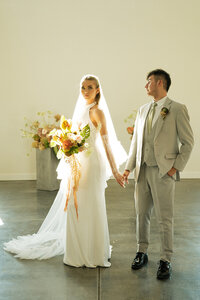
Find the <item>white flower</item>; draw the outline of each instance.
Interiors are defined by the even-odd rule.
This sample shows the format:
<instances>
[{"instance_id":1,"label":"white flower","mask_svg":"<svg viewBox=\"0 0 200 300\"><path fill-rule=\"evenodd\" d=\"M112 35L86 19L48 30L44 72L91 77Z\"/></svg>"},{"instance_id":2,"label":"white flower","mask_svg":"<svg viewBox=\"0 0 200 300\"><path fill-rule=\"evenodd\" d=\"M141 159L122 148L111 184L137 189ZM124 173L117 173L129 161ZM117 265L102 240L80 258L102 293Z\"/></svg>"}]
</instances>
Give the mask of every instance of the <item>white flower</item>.
<instances>
[{"instance_id":1,"label":"white flower","mask_svg":"<svg viewBox=\"0 0 200 300\"><path fill-rule=\"evenodd\" d=\"M67 137L72 141L75 141L76 139L76 135L72 133L67 133Z\"/></svg>"},{"instance_id":2,"label":"white flower","mask_svg":"<svg viewBox=\"0 0 200 300\"><path fill-rule=\"evenodd\" d=\"M56 129L56 135L60 137L61 137L62 133L63 135L62 130L58 129L57 131Z\"/></svg>"},{"instance_id":3,"label":"white flower","mask_svg":"<svg viewBox=\"0 0 200 300\"><path fill-rule=\"evenodd\" d=\"M59 148L59 151L57 153L57 158L60 159L62 158L62 152Z\"/></svg>"},{"instance_id":4,"label":"white flower","mask_svg":"<svg viewBox=\"0 0 200 300\"><path fill-rule=\"evenodd\" d=\"M55 141L51 140L50 143L50 147L55 147L57 144Z\"/></svg>"},{"instance_id":5,"label":"white flower","mask_svg":"<svg viewBox=\"0 0 200 300\"><path fill-rule=\"evenodd\" d=\"M44 127L42 130L42 134L45 135L47 134L47 131Z\"/></svg>"},{"instance_id":6,"label":"white flower","mask_svg":"<svg viewBox=\"0 0 200 300\"><path fill-rule=\"evenodd\" d=\"M82 136L78 135L77 137L76 135L76 139L77 143L81 144L79 143L81 143L83 139Z\"/></svg>"},{"instance_id":7,"label":"white flower","mask_svg":"<svg viewBox=\"0 0 200 300\"><path fill-rule=\"evenodd\" d=\"M50 130L49 136L51 136L56 135L56 131L58 131L54 128L51 132Z\"/></svg>"}]
</instances>

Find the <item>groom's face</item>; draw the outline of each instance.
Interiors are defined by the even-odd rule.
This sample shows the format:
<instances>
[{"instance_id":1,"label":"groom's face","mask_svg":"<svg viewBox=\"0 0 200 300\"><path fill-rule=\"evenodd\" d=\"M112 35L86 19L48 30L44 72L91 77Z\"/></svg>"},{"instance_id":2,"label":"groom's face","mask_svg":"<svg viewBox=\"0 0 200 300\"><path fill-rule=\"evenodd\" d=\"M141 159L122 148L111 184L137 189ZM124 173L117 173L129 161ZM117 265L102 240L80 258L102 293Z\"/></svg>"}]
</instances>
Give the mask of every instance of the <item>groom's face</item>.
<instances>
[{"instance_id":1,"label":"groom's face","mask_svg":"<svg viewBox=\"0 0 200 300\"><path fill-rule=\"evenodd\" d=\"M157 87L157 82L154 75L151 75L147 80L147 84L145 86L147 93L149 96L153 96L153 97L157 95L158 85Z\"/></svg>"}]
</instances>

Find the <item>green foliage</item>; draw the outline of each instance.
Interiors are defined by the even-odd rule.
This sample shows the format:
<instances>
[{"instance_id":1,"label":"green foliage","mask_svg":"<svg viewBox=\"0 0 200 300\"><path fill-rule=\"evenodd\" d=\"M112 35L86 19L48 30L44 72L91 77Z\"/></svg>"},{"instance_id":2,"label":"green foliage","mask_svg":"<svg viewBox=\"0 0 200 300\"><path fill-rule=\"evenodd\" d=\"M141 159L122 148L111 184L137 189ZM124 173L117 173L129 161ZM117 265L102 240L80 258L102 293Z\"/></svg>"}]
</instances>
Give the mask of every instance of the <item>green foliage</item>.
<instances>
[{"instance_id":1,"label":"green foliage","mask_svg":"<svg viewBox=\"0 0 200 300\"><path fill-rule=\"evenodd\" d=\"M73 154L79 153L79 148L78 150L77 146L73 146L75 147L71 147L71 149L67 152L72 155Z\"/></svg>"},{"instance_id":2,"label":"green foliage","mask_svg":"<svg viewBox=\"0 0 200 300\"><path fill-rule=\"evenodd\" d=\"M133 110L133 112L125 119L124 120L125 123L127 123L131 124L132 127L134 125L137 113L137 110Z\"/></svg>"},{"instance_id":3,"label":"green foliage","mask_svg":"<svg viewBox=\"0 0 200 300\"><path fill-rule=\"evenodd\" d=\"M45 137L43 138L41 138L41 142L42 142L46 150L47 147L48 149L49 147L49 142L47 138Z\"/></svg>"},{"instance_id":4,"label":"green foliage","mask_svg":"<svg viewBox=\"0 0 200 300\"><path fill-rule=\"evenodd\" d=\"M90 128L88 123L81 131L80 135L85 139L87 139L90 135Z\"/></svg>"},{"instance_id":5,"label":"green foliage","mask_svg":"<svg viewBox=\"0 0 200 300\"><path fill-rule=\"evenodd\" d=\"M36 133L33 137L34 140L36 141L40 141L40 136L37 134Z\"/></svg>"},{"instance_id":6,"label":"green foliage","mask_svg":"<svg viewBox=\"0 0 200 300\"><path fill-rule=\"evenodd\" d=\"M57 158L57 154L59 149L59 148L56 144L56 146L52 148L54 153L55 153L55 154Z\"/></svg>"}]
</instances>

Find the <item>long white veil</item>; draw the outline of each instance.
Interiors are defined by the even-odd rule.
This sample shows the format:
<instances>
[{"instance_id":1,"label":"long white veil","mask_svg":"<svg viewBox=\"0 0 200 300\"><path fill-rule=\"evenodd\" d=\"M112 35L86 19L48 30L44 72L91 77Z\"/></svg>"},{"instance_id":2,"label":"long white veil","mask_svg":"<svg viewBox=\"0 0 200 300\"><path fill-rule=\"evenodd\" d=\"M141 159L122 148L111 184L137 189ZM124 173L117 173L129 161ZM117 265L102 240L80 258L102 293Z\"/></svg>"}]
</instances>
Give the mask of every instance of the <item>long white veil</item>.
<instances>
[{"instance_id":1,"label":"long white veil","mask_svg":"<svg viewBox=\"0 0 200 300\"><path fill-rule=\"evenodd\" d=\"M100 94L100 100L98 106L103 112L105 116L109 142L112 150L117 167L118 168L123 163L127 160L127 154L120 142L117 138L110 113L108 107L107 103L104 96L100 81L98 77L92 74L87 74L82 77L80 84L80 91L78 99L75 106L75 110L74 111L72 120L74 124L79 123L79 122L84 120L84 116L86 104L86 102L81 92L81 87L84 80L88 78L95 78L99 84ZM107 180L111 177L112 173L110 166L106 157L106 155L103 144L100 137L99 137L98 141L97 141L100 152L105 156ZM57 169L58 173L58 179L62 179L64 175L63 172L63 161L61 160L60 164Z\"/></svg>"},{"instance_id":2,"label":"long white veil","mask_svg":"<svg viewBox=\"0 0 200 300\"><path fill-rule=\"evenodd\" d=\"M65 250L66 228L66 223L67 215L64 211L67 189L67 179L70 174L70 169L67 163L62 158L57 169L58 177L61 181L60 188L54 201L44 221L36 234L20 236L4 244L4 249L9 252L14 253L16 257L23 259L46 259L63 254ZM99 86L101 96L99 104L99 107L104 113L106 120L108 135L111 147L117 166L123 163L127 158L127 154L117 138L113 124L103 93L101 86ZM86 103L80 91L80 94L77 101L72 119L73 123L77 122L84 121L84 115ZM106 179L108 179L111 175L111 169L107 160L105 151L100 137L97 144L99 149L105 157L107 174ZM93 75L87 75L82 78L81 84L87 76L94 76L100 84L99 79Z\"/></svg>"}]
</instances>

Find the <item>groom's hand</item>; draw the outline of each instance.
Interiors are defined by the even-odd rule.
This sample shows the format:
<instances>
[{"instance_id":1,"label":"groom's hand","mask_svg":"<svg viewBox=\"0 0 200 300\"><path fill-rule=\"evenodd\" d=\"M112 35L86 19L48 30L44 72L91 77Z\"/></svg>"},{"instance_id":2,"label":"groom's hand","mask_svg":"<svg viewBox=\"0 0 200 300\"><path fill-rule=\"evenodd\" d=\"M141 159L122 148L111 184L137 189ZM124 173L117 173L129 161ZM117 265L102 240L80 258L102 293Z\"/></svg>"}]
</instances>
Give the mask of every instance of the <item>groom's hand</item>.
<instances>
[{"instance_id":1,"label":"groom's hand","mask_svg":"<svg viewBox=\"0 0 200 300\"><path fill-rule=\"evenodd\" d=\"M128 181L128 177L130 173L130 171L129 170L125 170L123 174L124 179L127 184L130 183Z\"/></svg>"},{"instance_id":2,"label":"groom's hand","mask_svg":"<svg viewBox=\"0 0 200 300\"><path fill-rule=\"evenodd\" d=\"M170 176L173 176L176 172L177 171L173 166L168 172L167 174Z\"/></svg>"}]
</instances>

